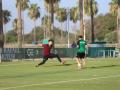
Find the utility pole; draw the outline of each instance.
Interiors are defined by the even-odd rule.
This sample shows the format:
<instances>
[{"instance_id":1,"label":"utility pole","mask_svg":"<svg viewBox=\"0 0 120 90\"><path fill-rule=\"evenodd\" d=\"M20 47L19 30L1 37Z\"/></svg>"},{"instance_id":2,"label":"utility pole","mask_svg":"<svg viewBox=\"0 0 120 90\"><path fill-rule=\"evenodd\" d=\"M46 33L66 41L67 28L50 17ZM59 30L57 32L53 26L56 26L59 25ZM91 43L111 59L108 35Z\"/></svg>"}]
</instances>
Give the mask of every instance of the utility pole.
<instances>
[{"instance_id":1,"label":"utility pole","mask_svg":"<svg viewBox=\"0 0 120 90\"><path fill-rule=\"evenodd\" d=\"M68 48L70 48L70 33L69 26L70 22L69 24L70 20L70 10L71 9L67 8L67 26L68 38Z\"/></svg>"},{"instance_id":2,"label":"utility pole","mask_svg":"<svg viewBox=\"0 0 120 90\"><path fill-rule=\"evenodd\" d=\"M84 25L83 20L83 7L84 9L83 4L84 0L79 0L79 11L80 17L79 15L80 19L80 35L84 35L84 26L83 23Z\"/></svg>"}]
</instances>

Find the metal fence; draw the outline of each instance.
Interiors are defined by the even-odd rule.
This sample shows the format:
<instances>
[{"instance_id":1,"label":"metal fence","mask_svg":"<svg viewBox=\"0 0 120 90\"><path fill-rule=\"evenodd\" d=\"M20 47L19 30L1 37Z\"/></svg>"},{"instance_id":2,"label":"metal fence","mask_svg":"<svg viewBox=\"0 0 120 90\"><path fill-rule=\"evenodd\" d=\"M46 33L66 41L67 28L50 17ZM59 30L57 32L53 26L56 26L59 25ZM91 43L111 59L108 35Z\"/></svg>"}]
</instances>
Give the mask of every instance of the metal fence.
<instances>
[{"instance_id":1,"label":"metal fence","mask_svg":"<svg viewBox=\"0 0 120 90\"><path fill-rule=\"evenodd\" d=\"M3 48L5 49L1 49L0 52L0 59L4 61L10 61L14 59L33 59L42 58L43 54L43 49L41 48L20 48L22 49L16 48ZM87 53L87 57L95 58L100 57L105 57L103 58L108 57L114 57L118 56L119 51L118 50L117 51L115 47L90 47L89 49L88 47ZM73 58L75 57L77 52L77 48L57 48L52 51L55 53L57 53L61 56L59 57L66 58Z\"/></svg>"}]
</instances>

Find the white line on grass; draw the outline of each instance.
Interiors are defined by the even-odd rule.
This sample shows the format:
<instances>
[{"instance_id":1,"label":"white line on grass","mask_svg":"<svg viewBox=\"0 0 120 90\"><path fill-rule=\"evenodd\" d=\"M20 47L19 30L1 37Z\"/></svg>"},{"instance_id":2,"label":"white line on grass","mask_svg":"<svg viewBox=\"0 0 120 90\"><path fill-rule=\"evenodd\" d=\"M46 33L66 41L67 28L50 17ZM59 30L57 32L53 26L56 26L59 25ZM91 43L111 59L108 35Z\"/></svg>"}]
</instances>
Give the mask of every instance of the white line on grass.
<instances>
[{"instance_id":1,"label":"white line on grass","mask_svg":"<svg viewBox=\"0 0 120 90\"><path fill-rule=\"evenodd\" d=\"M14 64L2 65L1 63L0 67L11 66L17 66L22 64L23 65L28 65L36 63L34 62L32 63L28 63L30 64L26 63ZM50 62L48 63L52 63L54 62Z\"/></svg>"},{"instance_id":2,"label":"white line on grass","mask_svg":"<svg viewBox=\"0 0 120 90\"><path fill-rule=\"evenodd\" d=\"M26 63L22 63L22 64L8 64L8 65L0 65L0 67L5 67L5 66L18 66L18 65L21 65L22 66L22 65L31 65ZM32 63L31 64L32 64Z\"/></svg>"},{"instance_id":3,"label":"white line on grass","mask_svg":"<svg viewBox=\"0 0 120 90\"><path fill-rule=\"evenodd\" d=\"M72 82L85 81L97 80L102 79L113 78L120 77L120 75L111 75L113 76L100 77L92 78L86 79L72 80L61 81L55 82L51 82L40 84L35 84L25 85L12 87L2 88L0 90L6 90L19 88L23 88L27 87L38 86L51 85L57 84L68 83Z\"/></svg>"}]
</instances>

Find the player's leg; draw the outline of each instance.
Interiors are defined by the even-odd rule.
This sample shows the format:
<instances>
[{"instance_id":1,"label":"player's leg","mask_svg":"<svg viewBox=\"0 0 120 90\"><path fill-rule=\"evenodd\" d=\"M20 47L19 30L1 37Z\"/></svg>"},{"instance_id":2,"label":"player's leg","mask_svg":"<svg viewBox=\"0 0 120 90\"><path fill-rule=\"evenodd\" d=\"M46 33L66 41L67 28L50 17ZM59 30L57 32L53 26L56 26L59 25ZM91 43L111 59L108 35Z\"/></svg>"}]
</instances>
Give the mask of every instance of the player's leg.
<instances>
[{"instance_id":1,"label":"player's leg","mask_svg":"<svg viewBox=\"0 0 120 90\"><path fill-rule=\"evenodd\" d=\"M81 53L81 67L83 68L85 65L86 64L85 59L85 53Z\"/></svg>"},{"instance_id":2,"label":"player's leg","mask_svg":"<svg viewBox=\"0 0 120 90\"><path fill-rule=\"evenodd\" d=\"M51 58L57 58L60 63L62 64L66 63L58 56L60 55L52 53L50 55Z\"/></svg>"},{"instance_id":3,"label":"player's leg","mask_svg":"<svg viewBox=\"0 0 120 90\"><path fill-rule=\"evenodd\" d=\"M80 57L80 53L77 53L76 59L77 63L78 69L81 69L81 62Z\"/></svg>"},{"instance_id":4,"label":"player's leg","mask_svg":"<svg viewBox=\"0 0 120 90\"><path fill-rule=\"evenodd\" d=\"M81 68L84 68L85 64L85 59L81 59Z\"/></svg>"},{"instance_id":5,"label":"player's leg","mask_svg":"<svg viewBox=\"0 0 120 90\"><path fill-rule=\"evenodd\" d=\"M43 59L44 60L37 65L35 66L37 67L41 65L45 64L48 59L48 57L46 56L44 56Z\"/></svg>"},{"instance_id":6,"label":"player's leg","mask_svg":"<svg viewBox=\"0 0 120 90\"><path fill-rule=\"evenodd\" d=\"M85 59L82 59L82 63L84 67L86 63L85 60Z\"/></svg>"},{"instance_id":7,"label":"player's leg","mask_svg":"<svg viewBox=\"0 0 120 90\"><path fill-rule=\"evenodd\" d=\"M78 69L81 69L81 63L79 58L76 58Z\"/></svg>"}]
</instances>

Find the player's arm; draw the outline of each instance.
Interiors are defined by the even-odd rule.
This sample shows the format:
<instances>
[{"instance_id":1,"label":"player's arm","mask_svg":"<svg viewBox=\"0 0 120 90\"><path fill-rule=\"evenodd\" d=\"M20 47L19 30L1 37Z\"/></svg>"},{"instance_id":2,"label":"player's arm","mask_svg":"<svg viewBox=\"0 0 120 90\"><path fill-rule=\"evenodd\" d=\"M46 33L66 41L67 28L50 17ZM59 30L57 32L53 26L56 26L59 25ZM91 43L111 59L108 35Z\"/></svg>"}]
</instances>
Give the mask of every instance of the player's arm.
<instances>
[{"instance_id":1,"label":"player's arm","mask_svg":"<svg viewBox=\"0 0 120 90\"><path fill-rule=\"evenodd\" d=\"M88 45L86 41L85 42L85 47L88 48Z\"/></svg>"},{"instance_id":2,"label":"player's arm","mask_svg":"<svg viewBox=\"0 0 120 90\"><path fill-rule=\"evenodd\" d=\"M77 47L79 47L79 39L77 42Z\"/></svg>"},{"instance_id":3,"label":"player's arm","mask_svg":"<svg viewBox=\"0 0 120 90\"><path fill-rule=\"evenodd\" d=\"M87 44L87 41L86 44L85 48L86 46L87 50L90 46L90 44Z\"/></svg>"},{"instance_id":4,"label":"player's arm","mask_svg":"<svg viewBox=\"0 0 120 90\"><path fill-rule=\"evenodd\" d=\"M86 46L87 48L91 46L92 45L88 44Z\"/></svg>"},{"instance_id":5,"label":"player's arm","mask_svg":"<svg viewBox=\"0 0 120 90\"><path fill-rule=\"evenodd\" d=\"M38 46L42 47L43 45L44 44L39 44L36 46Z\"/></svg>"}]
</instances>

